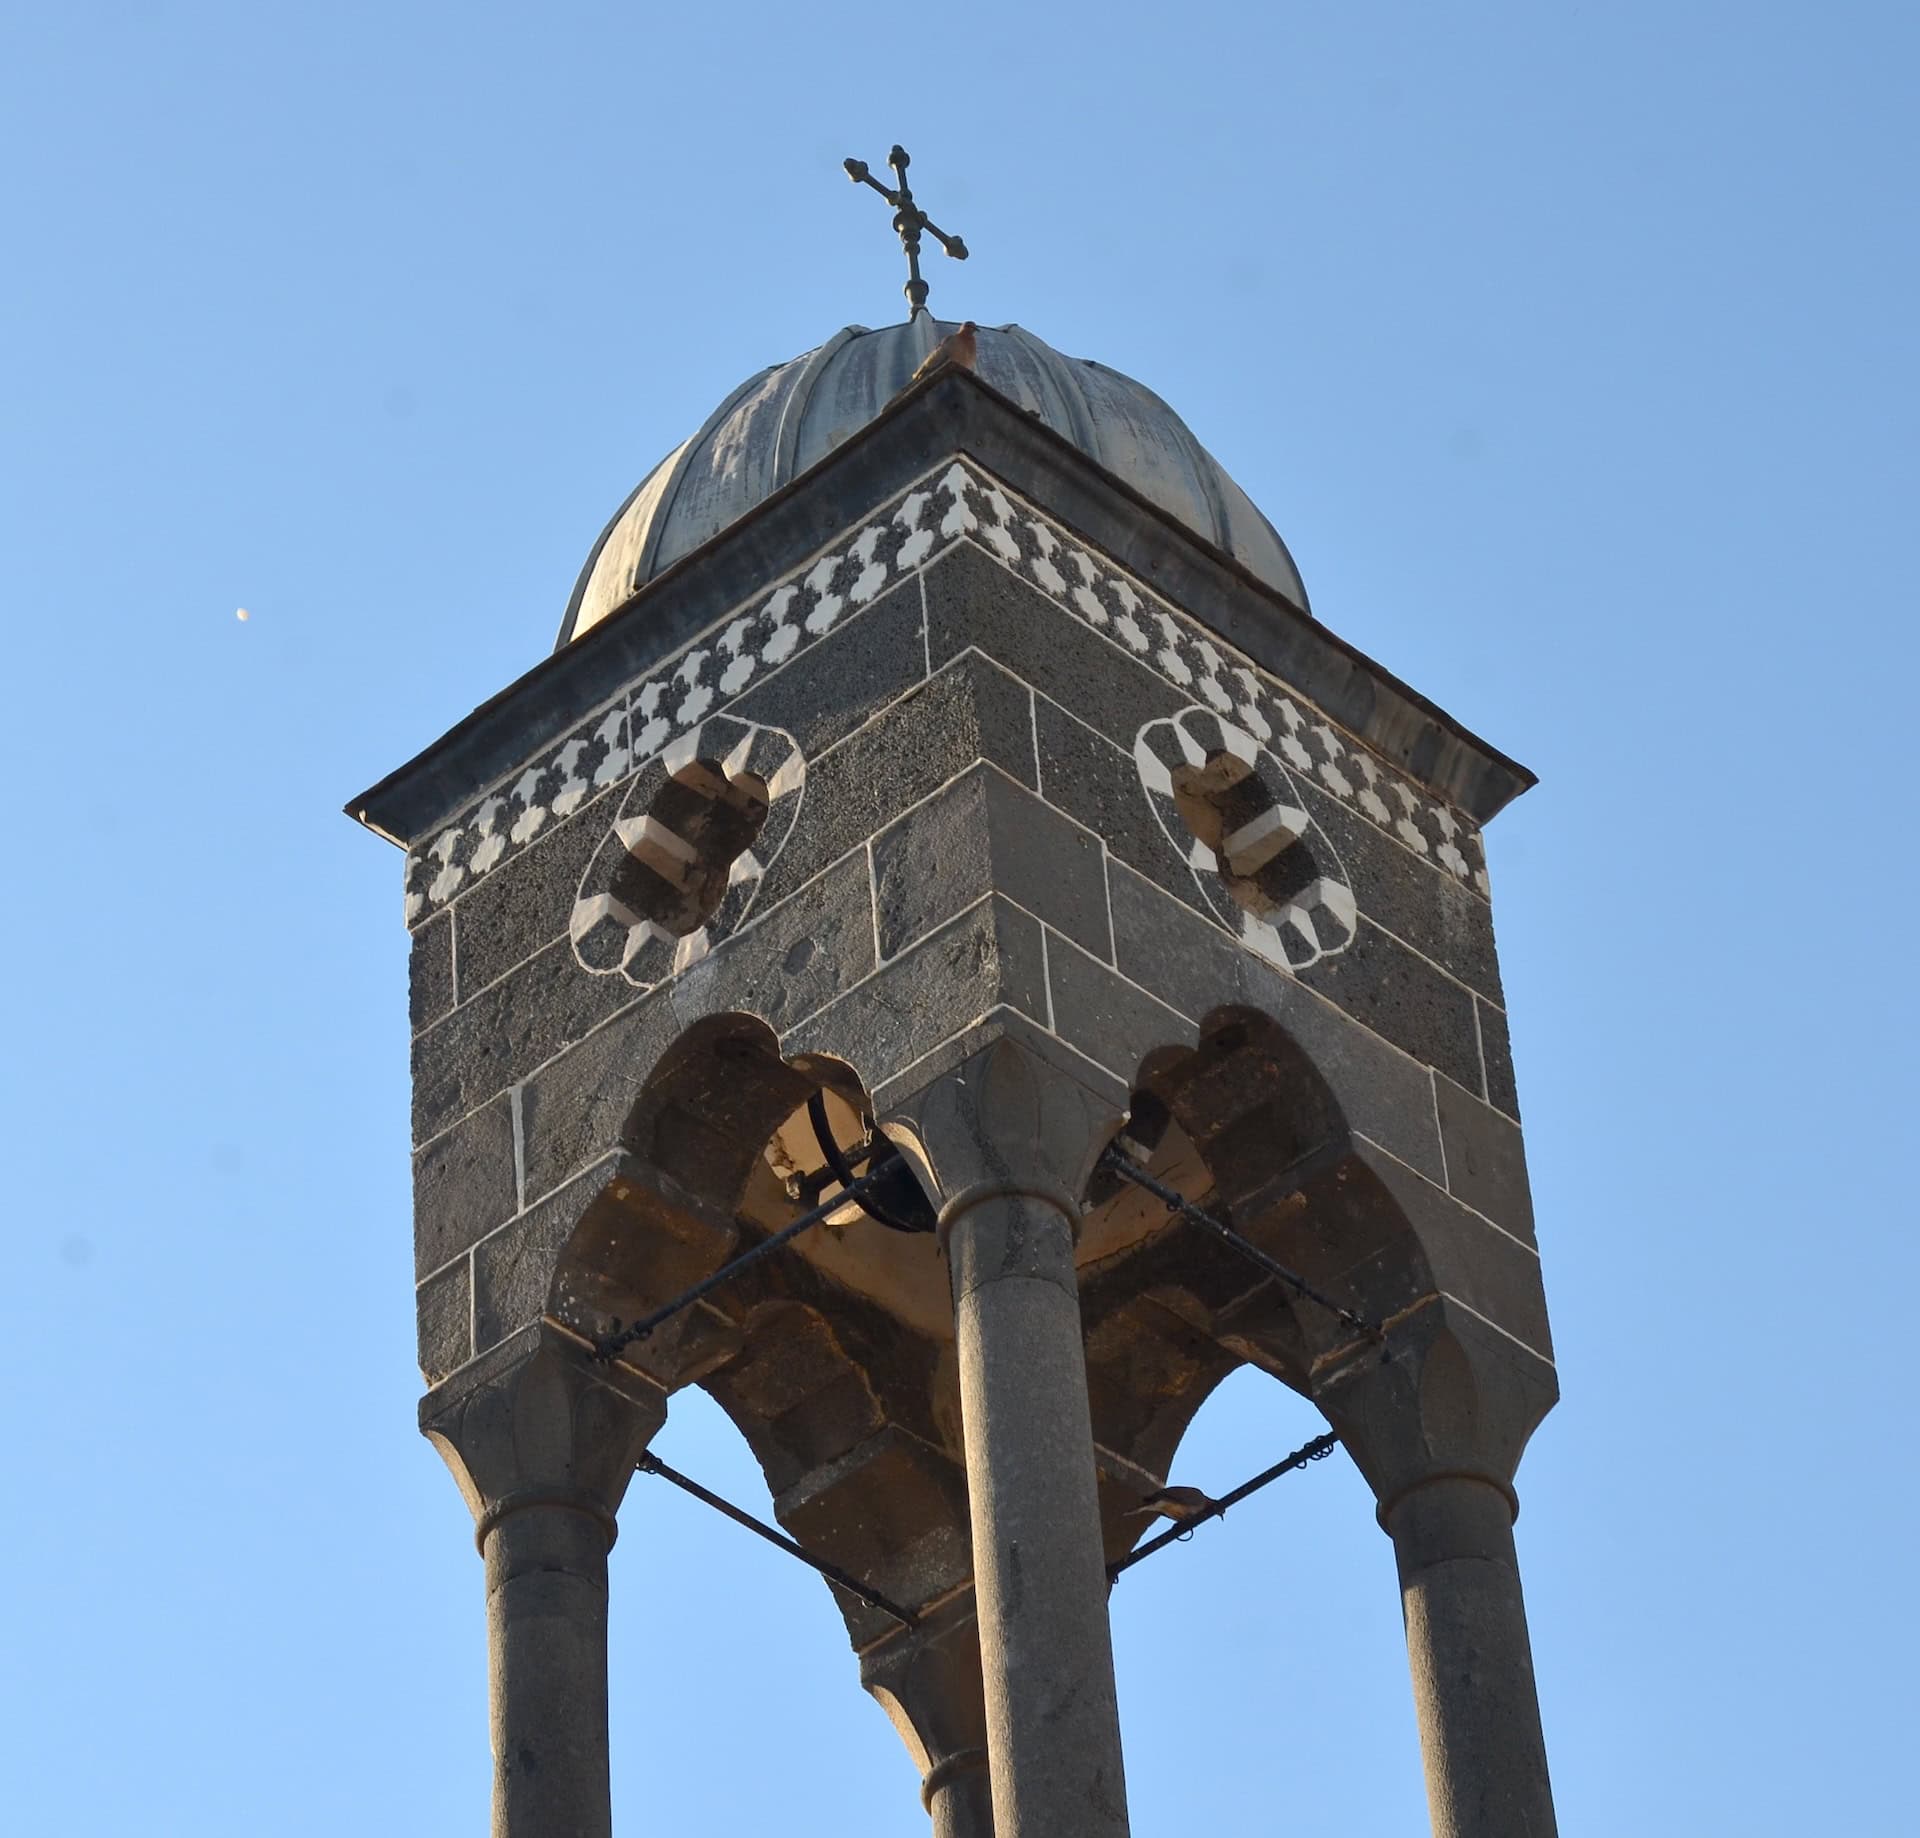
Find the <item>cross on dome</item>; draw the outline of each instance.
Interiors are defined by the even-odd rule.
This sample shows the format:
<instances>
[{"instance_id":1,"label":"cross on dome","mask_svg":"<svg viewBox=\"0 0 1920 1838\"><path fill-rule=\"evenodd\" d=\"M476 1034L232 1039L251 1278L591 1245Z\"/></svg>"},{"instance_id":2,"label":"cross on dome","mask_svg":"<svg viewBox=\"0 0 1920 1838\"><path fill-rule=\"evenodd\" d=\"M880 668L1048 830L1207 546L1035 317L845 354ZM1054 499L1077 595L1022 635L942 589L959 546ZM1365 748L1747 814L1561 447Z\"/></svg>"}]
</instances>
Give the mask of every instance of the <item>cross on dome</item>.
<instances>
[{"instance_id":1,"label":"cross on dome","mask_svg":"<svg viewBox=\"0 0 1920 1838\"><path fill-rule=\"evenodd\" d=\"M897 180L896 188L888 188L875 179L866 163L849 157L842 163L852 182L868 184L896 209L892 224L900 236L908 260L909 278L903 289L910 303L910 320L925 311L929 285L920 273L919 252L922 231L933 235L951 259L966 260L969 252L963 240L941 230L917 205L905 176L911 159L903 147L895 143L887 158Z\"/></svg>"}]
</instances>

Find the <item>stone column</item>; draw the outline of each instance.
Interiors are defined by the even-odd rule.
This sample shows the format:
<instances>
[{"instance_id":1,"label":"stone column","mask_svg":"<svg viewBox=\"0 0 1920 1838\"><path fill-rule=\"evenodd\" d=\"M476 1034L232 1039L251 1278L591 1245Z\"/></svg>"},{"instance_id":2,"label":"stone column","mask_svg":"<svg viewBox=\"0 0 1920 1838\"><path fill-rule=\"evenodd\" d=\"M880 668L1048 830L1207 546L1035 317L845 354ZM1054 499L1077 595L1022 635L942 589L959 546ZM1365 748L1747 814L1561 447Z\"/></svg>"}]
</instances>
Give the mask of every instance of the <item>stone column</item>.
<instances>
[{"instance_id":1,"label":"stone column","mask_svg":"<svg viewBox=\"0 0 1920 1838\"><path fill-rule=\"evenodd\" d=\"M484 1563L489 1644L494 1838L611 1838L607 1713L607 1556L615 1534L615 1514L639 1455L665 1418L664 1394L623 1368L601 1368L549 1328L530 1327L455 1376L423 1402L422 1428L446 1459L472 1510Z\"/></svg>"},{"instance_id":2,"label":"stone column","mask_svg":"<svg viewBox=\"0 0 1920 1838\"><path fill-rule=\"evenodd\" d=\"M1074 1248L1080 1197L1095 1159L1121 1119L1115 1103L1005 1037L940 1078L888 1118L889 1130L914 1158L937 1205L953 1293L994 1820L998 1838L1124 1838L1128 1826Z\"/></svg>"},{"instance_id":3,"label":"stone column","mask_svg":"<svg viewBox=\"0 0 1920 1838\"><path fill-rule=\"evenodd\" d=\"M1513 1532L1511 1491L1487 1478L1454 1473L1417 1483L1387 1505L1381 1517L1395 1548L1433 1829L1437 1838L1553 1838L1556 1824Z\"/></svg>"},{"instance_id":4,"label":"stone column","mask_svg":"<svg viewBox=\"0 0 1920 1838\"><path fill-rule=\"evenodd\" d=\"M1438 1295L1403 1320L1390 1336L1391 1358L1363 1351L1314 1394L1381 1502L1377 1515L1395 1547L1432 1826L1437 1838L1554 1838L1556 1823L1512 1526L1517 1506L1511 1480L1528 1436L1557 1396L1551 1368Z\"/></svg>"},{"instance_id":5,"label":"stone column","mask_svg":"<svg viewBox=\"0 0 1920 1838\"><path fill-rule=\"evenodd\" d=\"M921 1771L921 1802L931 1817L933 1838L994 1838L979 1634L970 1598L964 1597L925 1618L918 1627L890 1637L861 1653L862 1683L888 1713Z\"/></svg>"}]
</instances>

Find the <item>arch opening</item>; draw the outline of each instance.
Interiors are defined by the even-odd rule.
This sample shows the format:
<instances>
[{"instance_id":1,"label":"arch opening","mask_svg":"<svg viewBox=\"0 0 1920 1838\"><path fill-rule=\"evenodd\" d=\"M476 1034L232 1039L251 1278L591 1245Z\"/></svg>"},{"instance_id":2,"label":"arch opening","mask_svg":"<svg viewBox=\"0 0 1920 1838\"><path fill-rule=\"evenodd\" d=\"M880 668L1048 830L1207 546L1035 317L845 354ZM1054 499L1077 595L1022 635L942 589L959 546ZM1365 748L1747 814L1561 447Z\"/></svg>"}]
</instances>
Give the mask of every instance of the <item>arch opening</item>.
<instances>
[{"instance_id":1,"label":"arch opening","mask_svg":"<svg viewBox=\"0 0 1920 1838\"><path fill-rule=\"evenodd\" d=\"M1330 1300L1367 1320L1384 1321L1433 1289L1424 1252L1407 1218L1354 1139L1329 1080L1279 1022L1257 1009L1233 1006L1210 1013L1194 1042L1159 1046L1139 1061L1128 1121L1113 1144L1120 1154L1241 1235ZM1332 1310L1304 1297L1220 1238L1161 1203L1107 1166L1089 1187L1089 1238L1115 1208L1150 1208L1149 1221L1113 1257L1082 1273L1091 1401L1102 1461L1101 1500L1111 1562L1144 1535L1138 1502L1165 1479L1196 1412L1226 1377L1242 1365L1254 1366L1311 1403L1355 1351L1354 1333ZM1248 1450L1250 1474L1285 1452Z\"/></svg>"}]
</instances>

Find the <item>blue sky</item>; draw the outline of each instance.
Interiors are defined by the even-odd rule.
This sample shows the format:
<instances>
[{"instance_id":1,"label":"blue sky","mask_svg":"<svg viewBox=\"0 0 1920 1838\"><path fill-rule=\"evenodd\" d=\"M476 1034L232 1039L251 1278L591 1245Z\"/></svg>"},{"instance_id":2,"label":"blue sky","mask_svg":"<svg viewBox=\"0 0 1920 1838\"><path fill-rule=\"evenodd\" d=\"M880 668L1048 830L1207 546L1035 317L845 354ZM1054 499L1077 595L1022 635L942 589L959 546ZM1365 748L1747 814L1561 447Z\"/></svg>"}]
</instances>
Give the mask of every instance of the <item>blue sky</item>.
<instances>
[{"instance_id":1,"label":"blue sky","mask_svg":"<svg viewBox=\"0 0 1920 1838\"><path fill-rule=\"evenodd\" d=\"M1564 1399L1522 1467L1520 1539L1563 1833L1911 1831L1913 1433L1904 1398L1915 1277L1912 801L1915 17L1891 5L1131 5L898 9L70 4L0 19L0 561L11 642L6 1027L10 1159L0 1744L10 1831L475 1833L488 1793L479 1568L454 1486L414 1429L400 860L338 806L544 654L592 537L635 480L745 374L901 307L885 210L837 169L906 141L924 203L974 254L930 265L938 310L1030 329L1137 376L1172 401L1288 538L1322 618L1543 777L1487 836ZM1113 1603L1135 1830L1285 1828L1402 1838L1424 1815L1390 1551L1340 1457L1286 1481L1122 1582ZM917 1831L913 1771L856 1674L824 1587L657 1482L639 1479L614 1560L615 1792L623 1831ZM1201 1416L1181 1467L1218 1492L1315 1431L1305 1404L1243 1374ZM686 1398L659 1444L668 1459L750 1504L766 1490L716 1411Z\"/></svg>"}]
</instances>

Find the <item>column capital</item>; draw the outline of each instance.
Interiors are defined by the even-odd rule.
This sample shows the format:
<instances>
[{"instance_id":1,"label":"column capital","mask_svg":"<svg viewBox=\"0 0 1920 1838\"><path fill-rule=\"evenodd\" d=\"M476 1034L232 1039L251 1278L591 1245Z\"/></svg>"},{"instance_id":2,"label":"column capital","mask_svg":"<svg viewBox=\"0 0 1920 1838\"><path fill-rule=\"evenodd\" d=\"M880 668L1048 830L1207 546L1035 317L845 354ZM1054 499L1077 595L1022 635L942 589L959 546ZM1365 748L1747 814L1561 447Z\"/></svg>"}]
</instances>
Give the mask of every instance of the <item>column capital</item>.
<instances>
[{"instance_id":1,"label":"column capital","mask_svg":"<svg viewBox=\"0 0 1920 1838\"><path fill-rule=\"evenodd\" d=\"M1391 1532L1393 1515L1410 1496L1436 1482L1459 1480L1482 1483L1505 1499L1510 1517L1518 1510L1513 1478L1529 1436L1558 1396L1553 1366L1444 1296L1433 1296L1388 1326L1386 1358L1369 1348L1316 1386L1313 1395L1375 1493L1380 1524Z\"/></svg>"},{"instance_id":2,"label":"column capital","mask_svg":"<svg viewBox=\"0 0 1920 1838\"><path fill-rule=\"evenodd\" d=\"M988 1782L988 1741L979 1633L970 1590L923 1619L919 1625L875 1644L861 1653L861 1683L887 1713L921 1773L921 1801L933 1819L936 1838L992 1838L992 1814Z\"/></svg>"},{"instance_id":3,"label":"column capital","mask_svg":"<svg viewBox=\"0 0 1920 1838\"><path fill-rule=\"evenodd\" d=\"M1025 1043L1004 1034L888 1107L880 1125L910 1159L937 1207L943 1243L954 1221L988 1199L1036 1200L1062 1214L1077 1232L1082 1197L1099 1156L1124 1119L1124 1110L1092 1067L1086 1078Z\"/></svg>"},{"instance_id":4,"label":"column capital","mask_svg":"<svg viewBox=\"0 0 1920 1838\"><path fill-rule=\"evenodd\" d=\"M476 1538L484 1552L487 1534L520 1509L536 1506L570 1508L598 1522L612 1545L617 1511L639 1455L666 1419L666 1394L627 1368L598 1365L584 1348L546 1324L535 1323L509 1339L422 1400L421 1428L449 1466L475 1520Z\"/></svg>"}]
</instances>

